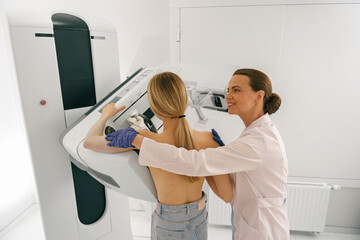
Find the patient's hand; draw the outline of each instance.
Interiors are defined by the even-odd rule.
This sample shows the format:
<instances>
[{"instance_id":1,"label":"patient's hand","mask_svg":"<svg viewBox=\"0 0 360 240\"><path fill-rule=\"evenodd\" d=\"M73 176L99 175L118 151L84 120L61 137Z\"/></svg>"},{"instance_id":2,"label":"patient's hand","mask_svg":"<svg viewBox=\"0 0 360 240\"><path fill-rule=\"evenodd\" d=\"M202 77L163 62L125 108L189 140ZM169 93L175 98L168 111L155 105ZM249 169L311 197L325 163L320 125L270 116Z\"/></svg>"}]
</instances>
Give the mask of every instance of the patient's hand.
<instances>
[{"instance_id":1,"label":"patient's hand","mask_svg":"<svg viewBox=\"0 0 360 240\"><path fill-rule=\"evenodd\" d=\"M107 119L115 115L122 110L125 109L125 106L121 106L120 108L116 108L114 103L109 103L111 104L107 104L102 110L102 117L103 117Z\"/></svg>"}]
</instances>

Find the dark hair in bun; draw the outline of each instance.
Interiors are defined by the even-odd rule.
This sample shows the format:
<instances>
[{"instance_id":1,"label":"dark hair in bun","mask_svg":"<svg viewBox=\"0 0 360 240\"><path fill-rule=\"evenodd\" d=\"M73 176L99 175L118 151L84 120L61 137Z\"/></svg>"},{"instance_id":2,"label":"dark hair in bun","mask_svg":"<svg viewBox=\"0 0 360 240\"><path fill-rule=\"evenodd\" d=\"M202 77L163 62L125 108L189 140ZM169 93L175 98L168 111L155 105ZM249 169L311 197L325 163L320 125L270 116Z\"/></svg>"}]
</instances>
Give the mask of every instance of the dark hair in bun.
<instances>
[{"instance_id":1,"label":"dark hair in bun","mask_svg":"<svg viewBox=\"0 0 360 240\"><path fill-rule=\"evenodd\" d=\"M264 102L263 109L264 113L266 113L271 114L276 112L279 108L281 104L281 99L279 95L275 93L272 93L272 86L270 78L264 73L258 70L254 69L250 69L244 68L246 69L239 69L235 71L233 75L243 75L248 76L250 80L249 83L250 87L255 91L260 91L261 89L265 93L263 101Z\"/></svg>"}]
</instances>

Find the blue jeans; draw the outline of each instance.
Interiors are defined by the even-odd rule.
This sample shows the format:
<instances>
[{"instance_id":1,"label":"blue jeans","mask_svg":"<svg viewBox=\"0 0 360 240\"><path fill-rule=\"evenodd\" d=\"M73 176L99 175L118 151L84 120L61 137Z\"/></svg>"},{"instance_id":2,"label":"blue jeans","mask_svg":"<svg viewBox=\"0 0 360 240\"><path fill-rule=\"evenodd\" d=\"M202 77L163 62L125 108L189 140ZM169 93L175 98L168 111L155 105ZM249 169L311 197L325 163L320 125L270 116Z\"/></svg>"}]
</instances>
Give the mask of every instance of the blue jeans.
<instances>
[{"instance_id":1,"label":"blue jeans","mask_svg":"<svg viewBox=\"0 0 360 240\"><path fill-rule=\"evenodd\" d=\"M206 204L207 200L206 195L203 191L203 196L200 200L186 204L174 206L166 205L158 203L155 210L152 215L151 230L151 240L179 240L177 239L186 240L207 240L207 222L208 214L206 208Z\"/></svg>"}]
</instances>

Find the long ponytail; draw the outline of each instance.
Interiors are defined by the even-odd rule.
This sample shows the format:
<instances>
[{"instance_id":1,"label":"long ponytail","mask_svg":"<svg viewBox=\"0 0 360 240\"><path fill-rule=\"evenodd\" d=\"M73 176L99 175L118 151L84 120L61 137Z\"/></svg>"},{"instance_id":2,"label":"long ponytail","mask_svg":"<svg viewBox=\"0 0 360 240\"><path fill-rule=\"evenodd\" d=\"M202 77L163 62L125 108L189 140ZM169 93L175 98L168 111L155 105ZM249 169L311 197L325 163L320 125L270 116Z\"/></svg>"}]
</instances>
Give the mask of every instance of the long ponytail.
<instances>
[{"instance_id":1,"label":"long ponytail","mask_svg":"<svg viewBox=\"0 0 360 240\"><path fill-rule=\"evenodd\" d=\"M180 119L179 118L179 122L175 132L176 146L177 147L183 147L188 150L194 149L196 147L195 146L188 122L185 117ZM182 175L185 179L188 182L193 183L199 180L199 177L192 177L190 176Z\"/></svg>"},{"instance_id":2,"label":"long ponytail","mask_svg":"<svg viewBox=\"0 0 360 240\"><path fill-rule=\"evenodd\" d=\"M183 116L188 106L188 98L185 86L183 82L180 77L176 74L169 72L165 72L156 75L151 79L148 85L148 97L151 108L154 113L162 117L174 118L178 118L178 123L177 127L175 131L175 147L183 147L189 150L194 149L195 147L189 124L185 117ZM199 177L192 177L184 175L180 175L188 182L193 183L199 180Z\"/></svg>"}]
</instances>

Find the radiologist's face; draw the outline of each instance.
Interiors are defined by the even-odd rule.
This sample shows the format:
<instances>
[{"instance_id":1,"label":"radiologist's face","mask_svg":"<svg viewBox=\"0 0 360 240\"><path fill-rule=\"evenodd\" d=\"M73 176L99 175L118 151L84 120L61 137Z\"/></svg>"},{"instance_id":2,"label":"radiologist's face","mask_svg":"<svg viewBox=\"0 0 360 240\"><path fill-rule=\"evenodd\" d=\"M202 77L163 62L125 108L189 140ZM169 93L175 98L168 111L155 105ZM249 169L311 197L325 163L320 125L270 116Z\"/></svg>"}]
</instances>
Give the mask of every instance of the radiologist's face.
<instances>
[{"instance_id":1,"label":"radiologist's face","mask_svg":"<svg viewBox=\"0 0 360 240\"><path fill-rule=\"evenodd\" d=\"M226 98L228 106L228 113L237 115L241 116L245 115L255 107L255 102L257 98L257 92L253 91L249 84L250 80L248 76L242 75L235 75L230 79L228 87Z\"/></svg>"}]
</instances>

